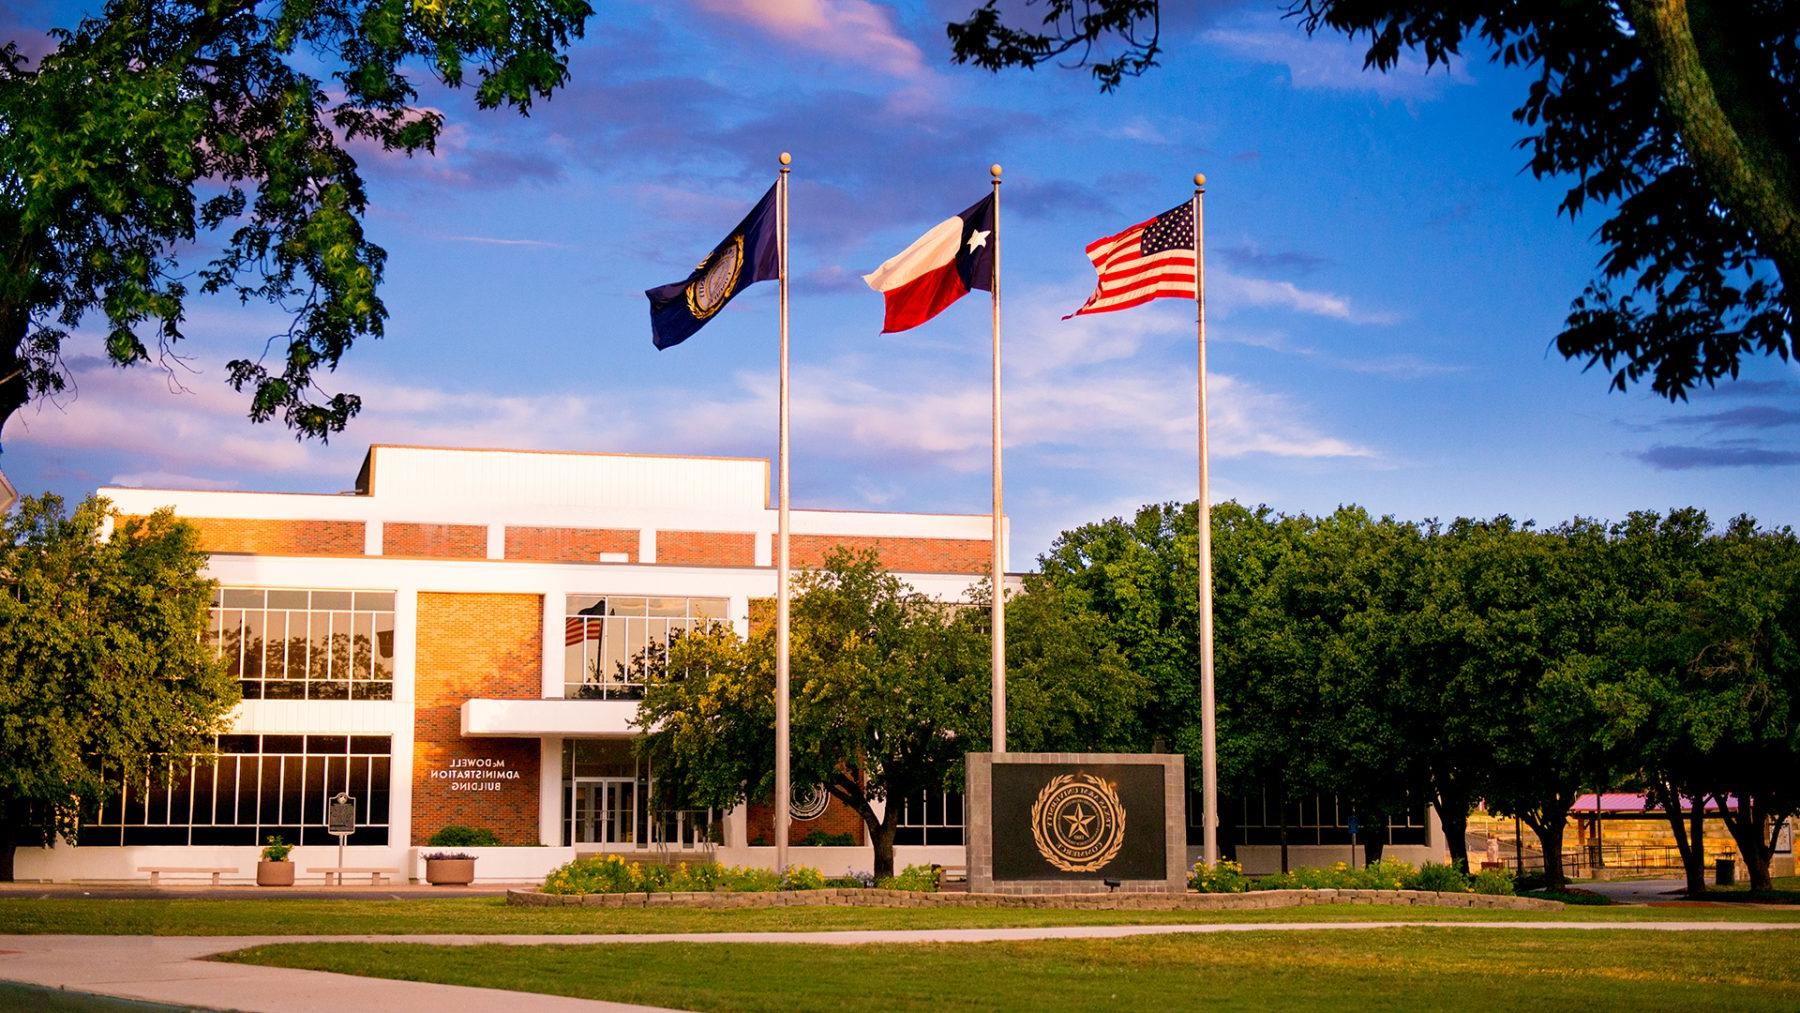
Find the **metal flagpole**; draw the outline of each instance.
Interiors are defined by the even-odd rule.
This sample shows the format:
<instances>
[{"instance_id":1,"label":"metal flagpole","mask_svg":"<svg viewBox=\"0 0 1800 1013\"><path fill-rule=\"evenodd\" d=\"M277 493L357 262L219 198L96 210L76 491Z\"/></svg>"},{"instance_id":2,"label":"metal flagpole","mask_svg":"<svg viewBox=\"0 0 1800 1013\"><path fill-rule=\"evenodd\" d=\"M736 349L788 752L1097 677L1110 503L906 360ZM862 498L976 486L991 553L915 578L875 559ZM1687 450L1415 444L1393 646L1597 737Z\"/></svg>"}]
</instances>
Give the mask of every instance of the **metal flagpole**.
<instances>
[{"instance_id":1,"label":"metal flagpole","mask_svg":"<svg viewBox=\"0 0 1800 1013\"><path fill-rule=\"evenodd\" d=\"M777 567L778 572L777 611L776 735L774 825L777 870L785 873L787 866L790 795L790 739L789 696L790 689L789 484L789 324L788 189L791 155L783 151L778 182L779 320L779 479Z\"/></svg>"},{"instance_id":2,"label":"metal flagpole","mask_svg":"<svg viewBox=\"0 0 1800 1013\"><path fill-rule=\"evenodd\" d=\"M1202 729L1203 860L1210 865L1218 862L1217 752L1213 636L1213 599L1206 394L1207 383L1203 235L1203 197L1206 177L1196 172L1193 202L1198 365L1198 489L1197 519Z\"/></svg>"},{"instance_id":3,"label":"metal flagpole","mask_svg":"<svg viewBox=\"0 0 1800 1013\"><path fill-rule=\"evenodd\" d=\"M1006 752L1006 718L1003 511L1001 371L1001 263L1000 196L1002 166L995 164L989 169L992 176L994 226L991 288L992 304L992 598L991 674L992 682L992 750L997 753Z\"/></svg>"}]
</instances>

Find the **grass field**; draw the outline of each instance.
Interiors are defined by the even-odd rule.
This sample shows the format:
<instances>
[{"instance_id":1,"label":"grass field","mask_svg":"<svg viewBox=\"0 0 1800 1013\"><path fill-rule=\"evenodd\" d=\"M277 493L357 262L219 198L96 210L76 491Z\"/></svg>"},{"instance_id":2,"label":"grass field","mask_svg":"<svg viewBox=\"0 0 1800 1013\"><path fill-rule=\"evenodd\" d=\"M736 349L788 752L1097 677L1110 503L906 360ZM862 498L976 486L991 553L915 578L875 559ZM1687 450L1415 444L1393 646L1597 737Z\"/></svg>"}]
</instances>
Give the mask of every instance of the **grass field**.
<instances>
[{"instance_id":1,"label":"grass field","mask_svg":"<svg viewBox=\"0 0 1800 1013\"><path fill-rule=\"evenodd\" d=\"M1239 912L1084 911L968 908L918 909L826 907L716 910L673 908L547 908L507 906L500 897L391 900L30 899L0 898L0 933L227 935L622 933L976 927L1087 924L1158 924L1211 922L1393 920L1761 920L1800 921L1800 910L1743 906L1574 908L1554 913L1363 905L1338 905Z\"/></svg>"},{"instance_id":2,"label":"grass field","mask_svg":"<svg viewBox=\"0 0 1800 1013\"><path fill-rule=\"evenodd\" d=\"M923 944L846 947L775 944L638 944L607 946L462 947L315 943L258 948L221 957L240 962L709 1010L834 1011L913 1009L1185 1009L1204 1004L1236 1009L1548 1008L1553 1009L1793 1009L1800 1005L1800 932L1627 933L1600 931L1373 929L1366 932L1296 932L947 945Z\"/></svg>"}]
</instances>

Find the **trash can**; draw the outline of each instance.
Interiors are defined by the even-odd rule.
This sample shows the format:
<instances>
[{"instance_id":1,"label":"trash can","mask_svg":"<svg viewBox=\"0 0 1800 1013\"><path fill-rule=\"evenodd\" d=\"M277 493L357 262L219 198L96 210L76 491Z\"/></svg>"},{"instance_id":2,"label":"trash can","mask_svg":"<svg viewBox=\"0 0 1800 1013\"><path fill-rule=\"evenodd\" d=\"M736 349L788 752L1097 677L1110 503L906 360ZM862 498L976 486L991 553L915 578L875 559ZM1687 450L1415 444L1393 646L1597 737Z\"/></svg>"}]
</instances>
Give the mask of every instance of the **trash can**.
<instances>
[{"instance_id":1,"label":"trash can","mask_svg":"<svg viewBox=\"0 0 1800 1013\"><path fill-rule=\"evenodd\" d=\"M1722 858L1715 861L1715 883L1719 886L1731 886L1735 884L1735 874L1736 864L1734 859Z\"/></svg>"}]
</instances>

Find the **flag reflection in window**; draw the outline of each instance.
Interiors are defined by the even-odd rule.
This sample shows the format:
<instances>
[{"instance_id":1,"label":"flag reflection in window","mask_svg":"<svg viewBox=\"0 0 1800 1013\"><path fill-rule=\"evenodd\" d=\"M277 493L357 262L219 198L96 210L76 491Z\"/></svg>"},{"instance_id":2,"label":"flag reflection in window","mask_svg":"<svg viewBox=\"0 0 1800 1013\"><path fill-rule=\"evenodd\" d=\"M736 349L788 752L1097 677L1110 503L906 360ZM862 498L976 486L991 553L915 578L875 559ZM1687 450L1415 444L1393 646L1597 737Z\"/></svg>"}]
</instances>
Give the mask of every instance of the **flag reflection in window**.
<instances>
[{"instance_id":1,"label":"flag reflection in window","mask_svg":"<svg viewBox=\"0 0 1800 1013\"><path fill-rule=\"evenodd\" d=\"M642 694L643 675L665 664L669 637L727 619L727 598L654 597L618 595L569 595L564 624L565 649L565 697L596 699L638 699Z\"/></svg>"}]
</instances>

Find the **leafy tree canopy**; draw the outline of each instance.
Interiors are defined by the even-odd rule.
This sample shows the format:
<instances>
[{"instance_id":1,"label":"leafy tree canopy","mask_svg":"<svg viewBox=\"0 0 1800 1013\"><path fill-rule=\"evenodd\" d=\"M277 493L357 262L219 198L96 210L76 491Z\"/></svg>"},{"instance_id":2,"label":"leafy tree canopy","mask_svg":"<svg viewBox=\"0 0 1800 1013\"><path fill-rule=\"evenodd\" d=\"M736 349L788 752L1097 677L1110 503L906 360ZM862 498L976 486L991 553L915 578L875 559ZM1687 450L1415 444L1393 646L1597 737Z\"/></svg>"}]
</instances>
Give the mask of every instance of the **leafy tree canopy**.
<instances>
[{"instance_id":1,"label":"leafy tree canopy","mask_svg":"<svg viewBox=\"0 0 1800 1013\"><path fill-rule=\"evenodd\" d=\"M795 785L818 784L861 817L874 845L875 874L890 875L901 800L959 784L963 755L989 746L989 644L984 588L968 603L943 603L924 596L881 568L876 554L836 550L820 569L796 575L791 618L791 776ZM646 732L640 746L653 761L664 805L727 807L773 794L775 630L764 624L746 642L722 625L673 642L665 670L650 673L637 721ZM1097 624L1056 595L1026 593L1009 609L1009 733L1018 748L1063 750L1112 744L1128 749L1140 706L1141 681L1098 633Z\"/></svg>"},{"instance_id":2,"label":"leafy tree canopy","mask_svg":"<svg viewBox=\"0 0 1800 1013\"><path fill-rule=\"evenodd\" d=\"M278 416L300 436L327 438L359 411L359 398L318 388L318 370L331 370L359 337L381 335L386 312L378 293L386 255L363 232L368 196L349 144L363 139L391 152L433 151L443 116L417 104L419 90L403 67L415 62L449 88L473 81L478 106L528 109L567 79L565 51L592 12L587 0L108 0L100 14L53 33L57 48L33 65L11 41L0 46L0 426L30 400L65 389L61 350L70 330L94 313L104 317L106 356L121 367L169 354L181 335L190 288L278 306L290 321L260 352L229 362L229 382L250 395L249 417L259 422Z\"/></svg>"},{"instance_id":3,"label":"leafy tree canopy","mask_svg":"<svg viewBox=\"0 0 1800 1013\"><path fill-rule=\"evenodd\" d=\"M1521 142L1535 176L1574 178L1561 206L1571 217L1593 204L1604 209L1599 274L1574 301L1556 344L1564 356L1606 369L1618 390L1648 377L1653 391L1672 399L1736 373L1747 356L1794 356L1796 307L1800 294L1800 8L1780 0L1651 0L1538 4L1491 0L1423 4L1396 0L1290 0L1289 12L1310 32L1325 29L1368 40L1367 66L1390 71L1405 50L1422 51L1429 65L1446 64L1471 45L1502 64L1531 69L1536 76L1513 116L1529 132ZM966 19L946 26L956 61L988 68L1033 67L1069 56L1090 66L1103 91L1154 68L1160 56L1160 0L1042 0L1024 7L987 0ZM1036 23L1010 20L1024 10L1042 11Z\"/></svg>"},{"instance_id":4,"label":"leafy tree canopy","mask_svg":"<svg viewBox=\"0 0 1800 1013\"><path fill-rule=\"evenodd\" d=\"M167 512L120 520L108 540L101 537L108 509L106 501L90 497L68 516L59 497L27 498L7 521L0 549L0 827L5 828L0 878L11 879L13 848L20 843L46 844L55 834L73 840L80 816L104 801L110 785L116 789L120 771L146 771L153 756L208 753L238 697L237 687L203 642L214 585L199 575L206 558L194 529Z\"/></svg>"}]
</instances>

